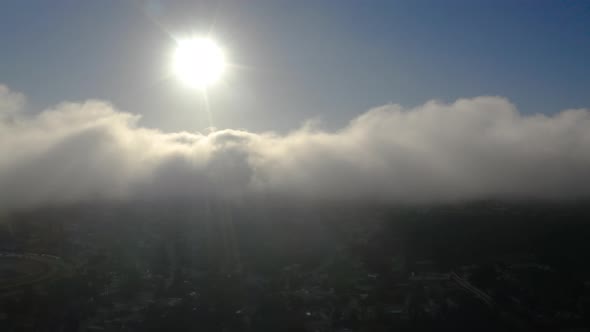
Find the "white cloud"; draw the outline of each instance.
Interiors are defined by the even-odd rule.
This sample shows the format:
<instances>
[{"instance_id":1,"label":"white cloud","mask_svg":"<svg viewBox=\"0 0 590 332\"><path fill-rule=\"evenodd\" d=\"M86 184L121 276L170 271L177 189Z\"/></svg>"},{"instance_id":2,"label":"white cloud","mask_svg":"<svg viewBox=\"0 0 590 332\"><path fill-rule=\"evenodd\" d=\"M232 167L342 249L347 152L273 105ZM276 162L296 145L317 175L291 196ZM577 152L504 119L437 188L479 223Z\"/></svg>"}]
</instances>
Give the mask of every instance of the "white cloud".
<instances>
[{"instance_id":1,"label":"white cloud","mask_svg":"<svg viewBox=\"0 0 590 332\"><path fill-rule=\"evenodd\" d=\"M260 194L276 194L315 199L377 200L403 202L437 202L489 198L538 198L555 199L589 197L590 185L584 180L590 178L590 112L586 110L566 110L552 116L520 114L510 102L501 97L479 97L446 104L433 101L412 109L389 105L373 109L352 120L349 125L335 132L326 132L307 127L285 135L229 130L216 131L207 135L183 132L170 133L139 127L136 115L117 111L108 103L97 101L61 104L36 116L13 122L0 122L0 209L113 198L200 196L207 195L239 197ZM0 105L14 105L22 96L0 87Z\"/></svg>"}]
</instances>

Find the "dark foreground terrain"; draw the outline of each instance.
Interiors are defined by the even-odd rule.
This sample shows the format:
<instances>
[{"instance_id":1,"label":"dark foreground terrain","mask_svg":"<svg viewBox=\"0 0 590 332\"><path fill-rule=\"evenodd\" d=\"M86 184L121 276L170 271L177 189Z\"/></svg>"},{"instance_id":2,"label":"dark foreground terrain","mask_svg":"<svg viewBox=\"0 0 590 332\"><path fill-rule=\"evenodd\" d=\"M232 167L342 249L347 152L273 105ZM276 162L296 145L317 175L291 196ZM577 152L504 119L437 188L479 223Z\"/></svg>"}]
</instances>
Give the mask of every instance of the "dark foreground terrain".
<instances>
[{"instance_id":1,"label":"dark foreground terrain","mask_svg":"<svg viewBox=\"0 0 590 332\"><path fill-rule=\"evenodd\" d=\"M4 216L0 229L0 331L588 331L590 320L590 209L582 202L560 203L513 203L487 202L434 206L356 206L345 202L318 204L236 202L151 202L91 204L23 211Z\"/></svg>"}]
</instances>

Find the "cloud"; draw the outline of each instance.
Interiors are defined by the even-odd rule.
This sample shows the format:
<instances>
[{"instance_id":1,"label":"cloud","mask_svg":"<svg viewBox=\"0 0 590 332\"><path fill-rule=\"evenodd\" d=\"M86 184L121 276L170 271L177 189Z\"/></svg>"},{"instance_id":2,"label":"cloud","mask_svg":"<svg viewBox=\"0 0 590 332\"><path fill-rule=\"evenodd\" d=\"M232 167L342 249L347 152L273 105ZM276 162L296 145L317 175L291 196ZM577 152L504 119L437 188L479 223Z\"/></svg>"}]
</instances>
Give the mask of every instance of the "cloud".
<instances>
[{"instance_id":1,"label":"cloud","mask_svg":"<svg viewBox=\"0 0 590 332\"><path fill-rule=\"evenodd\" d=\"M272 133L255 133L239 130L221 130L206 134L182 132L171 133L140 127L137 115L118 111L108 103L100 101L61 104L31 117L17 117L15 121L0 123L0 210L102 199L164 198L187 197L221 197L238 198L273 194L295 198L398 202L442 202L494 198L521 198L554 199L587 198L590 194L590 184L584 180L590 178L590 111L582 109L562 111L553 115L523 115L506 99L499 97L476 97L447 104L433 101L409 110L398 105L387 105L373 109L352 120L346 127L334 132L327 132L308 126L284 135ZM22 106L23 96L0 86L0 104L3 110Z\"/></svg>"},{"instance_id":2,"label":"cloud","mask_svg":"<svg viewBox=\"0 0 590 332\"><path fill-rule=\"evenodd\" d=\"M0 121L12 120L13 116L14 116L23 109L26 100L23 94L14 92L10 90L7 86L0 84Z\"/></svg>"}]
</instances>

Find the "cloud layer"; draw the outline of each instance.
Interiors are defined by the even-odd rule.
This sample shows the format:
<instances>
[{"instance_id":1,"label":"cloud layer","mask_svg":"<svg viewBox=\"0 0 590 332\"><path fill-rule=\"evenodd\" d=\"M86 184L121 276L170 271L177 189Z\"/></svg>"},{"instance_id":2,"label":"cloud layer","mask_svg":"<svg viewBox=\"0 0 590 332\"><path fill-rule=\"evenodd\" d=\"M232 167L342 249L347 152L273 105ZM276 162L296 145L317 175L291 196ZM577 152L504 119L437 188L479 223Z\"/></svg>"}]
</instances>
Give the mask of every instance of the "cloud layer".
<instances>
[{"instance_id":1,"label":"cloud layer","mask_svg":"<svg viewBox=\"0 0 590 332\"><path fill-rule=\"evenodd\" d=\"M25 97L0 85L0 210L101 199L132 199L138 197L191 197L208 196L241 198L256 195L281 195L310 199L336 199L396 202L441 202L493 198L523 198L556 199L585 198L590 194L590 139L590 111L583 109L562 111L552 116L520 114L508 100L498 97L480 97L458 100L450 104L432 101L410 110L393 104L375 108L352 120L346 127L334 132L327 132L308 126L284 135L233 130L221 130L206 135L186 132L167 133L138 126L138 115L117 111L111 104L100 101L61 104L32 117L18 116Z\"/></svg>"}]
</instances>

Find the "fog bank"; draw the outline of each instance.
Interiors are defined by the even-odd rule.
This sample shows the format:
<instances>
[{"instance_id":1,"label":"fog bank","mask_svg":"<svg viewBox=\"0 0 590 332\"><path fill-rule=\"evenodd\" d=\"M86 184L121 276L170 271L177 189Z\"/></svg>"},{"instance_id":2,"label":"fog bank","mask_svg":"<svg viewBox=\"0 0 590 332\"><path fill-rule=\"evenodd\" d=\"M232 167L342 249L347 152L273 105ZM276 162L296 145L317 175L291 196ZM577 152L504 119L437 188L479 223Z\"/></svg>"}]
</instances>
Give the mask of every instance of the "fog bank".
<instances>
[{"instance_id":1,"label":"fog bank","mask_svg":"<svg viewBox=\"0 0 590 332\"><path fill-rule=\"evenodd\" d=\"M351 120L345 128L331 132L308 126L283 134L269 132L261 133L225 129L206 134L182 132L168 133L138 126L139 116L118 110L108 102L92 100L76 103L63 103L32 116L25 116L25 96L0 85L0 210L105 199L220 197L239 199L256 195L285 195L293 198L362 200L409 203L428 203L495 198L571 199L590 197L590 134L590 113L588 109L565 110L551 116L521 114L506 98L485 96L458 100L452 103L431 101L415 108L387 105L372 109Z\"/></svg>"}]
</instances>

